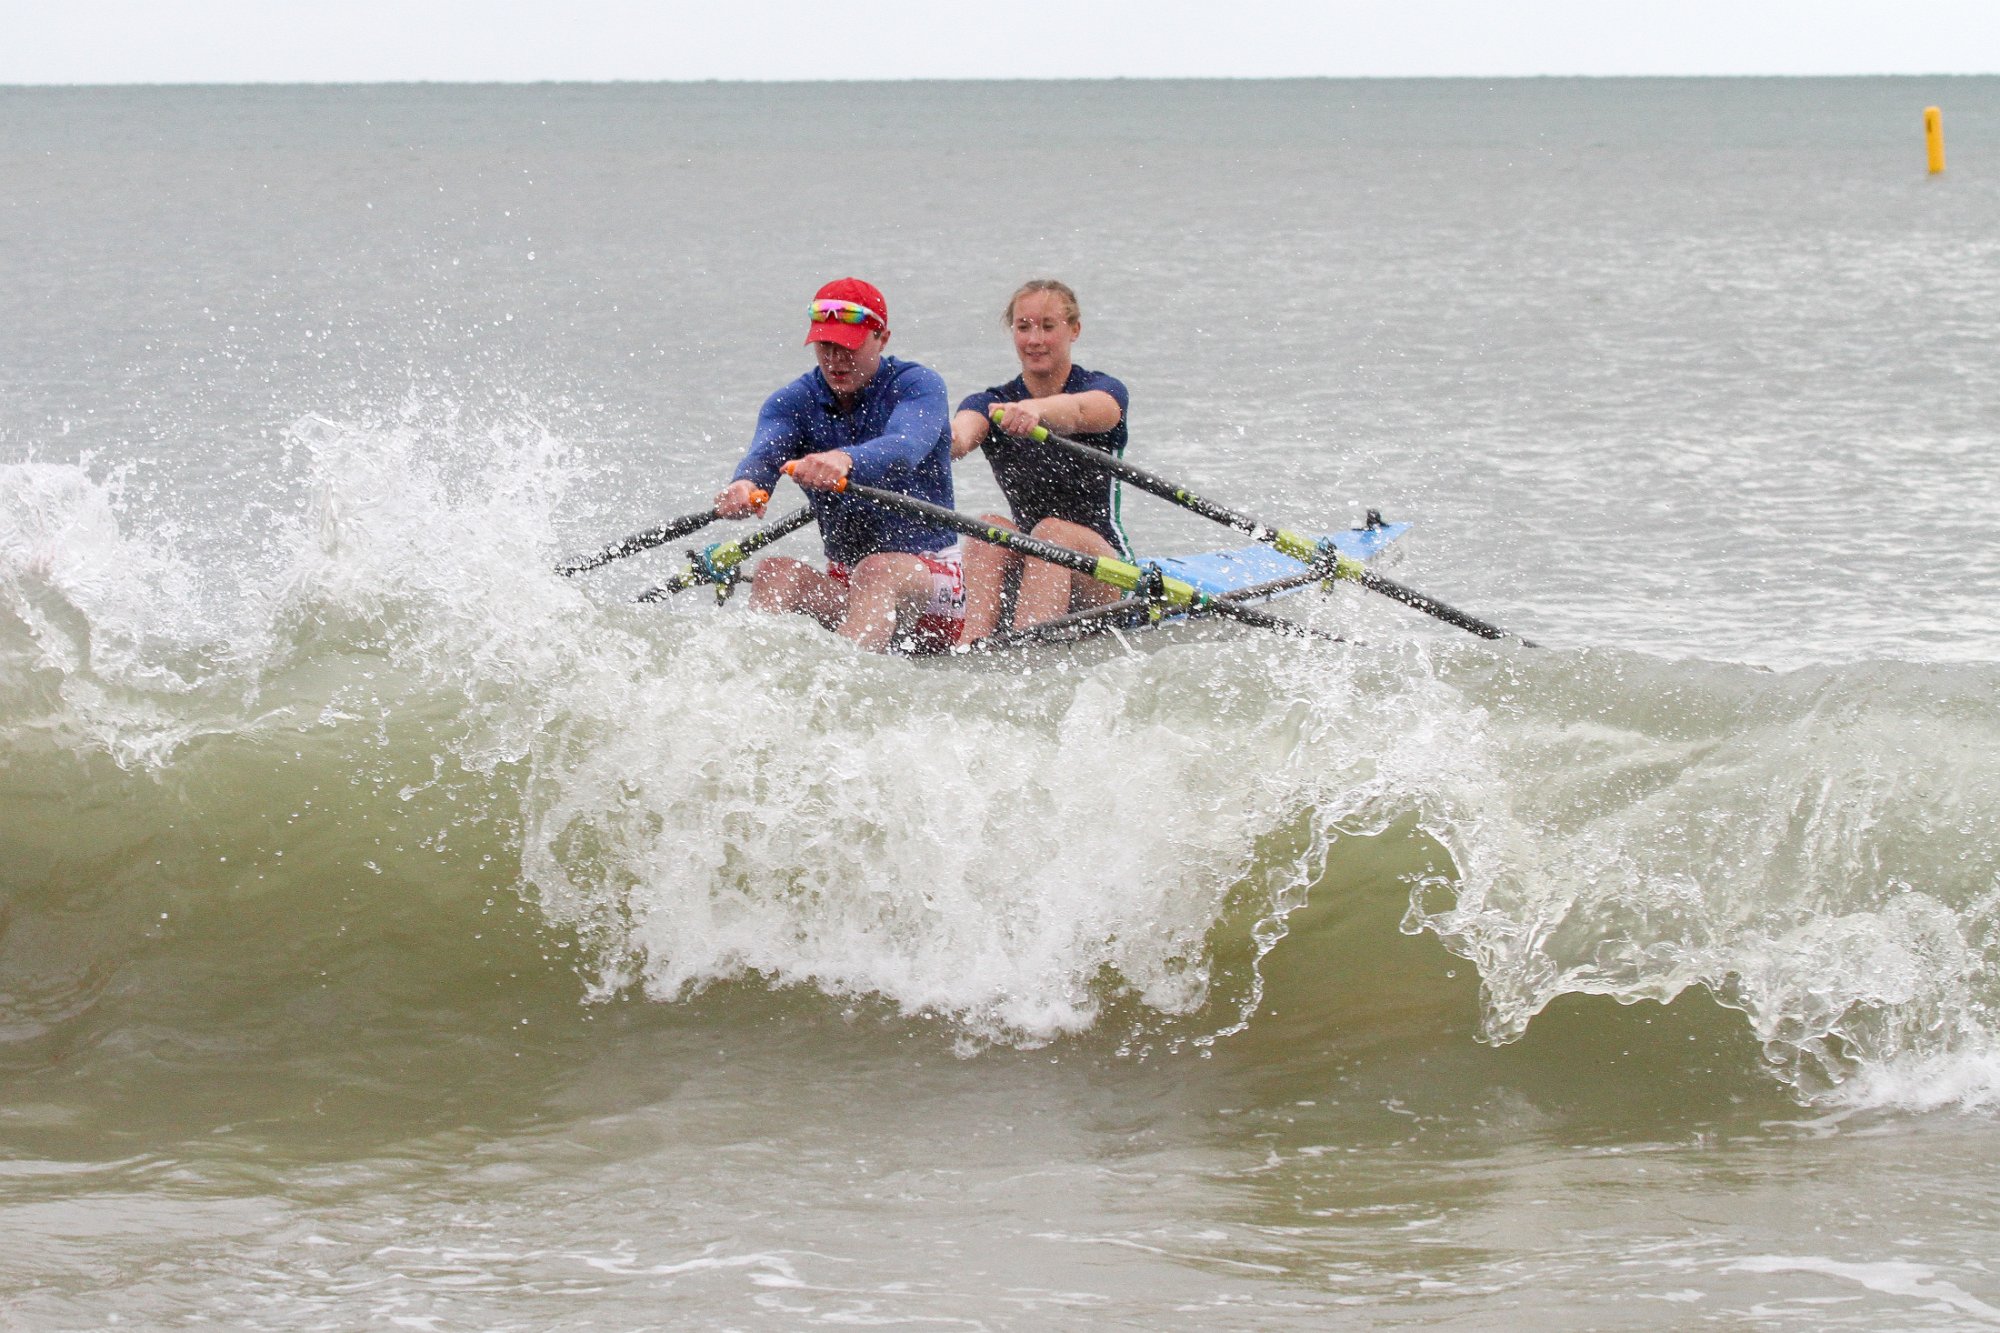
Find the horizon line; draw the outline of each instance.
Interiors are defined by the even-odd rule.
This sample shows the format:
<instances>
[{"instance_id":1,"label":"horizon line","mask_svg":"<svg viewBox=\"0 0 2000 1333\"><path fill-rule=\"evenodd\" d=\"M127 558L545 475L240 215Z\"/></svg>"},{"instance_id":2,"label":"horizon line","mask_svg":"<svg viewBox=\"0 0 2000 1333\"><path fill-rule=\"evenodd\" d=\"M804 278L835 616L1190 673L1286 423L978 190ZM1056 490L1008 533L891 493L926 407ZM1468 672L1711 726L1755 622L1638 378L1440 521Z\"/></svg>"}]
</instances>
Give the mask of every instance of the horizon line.
<instances>
[{"instance_id":1,"label":"horizon line","mask_svg":"<svg viewBox=\"0 0 2000 1333\"><path fill-rule=\"evenodd\" d=\"M552 86L593 87L671 85L846 86L928 83L949 84L1055 84L1255 82L1404 82L1582 80L1646 80L1975 79L2000 77L2000 71L1937 70L1933 71L1797 71L1698 73L1629 72L1396 74L1148 74L1058 77L1016 77L929 75L883 78L702 77L610 78L389 78L142 80L31 82L0 79L0 88L66 90L129 88L176 89L204 88L465 87L525 87Z\"/></svg>"}]
</instances>

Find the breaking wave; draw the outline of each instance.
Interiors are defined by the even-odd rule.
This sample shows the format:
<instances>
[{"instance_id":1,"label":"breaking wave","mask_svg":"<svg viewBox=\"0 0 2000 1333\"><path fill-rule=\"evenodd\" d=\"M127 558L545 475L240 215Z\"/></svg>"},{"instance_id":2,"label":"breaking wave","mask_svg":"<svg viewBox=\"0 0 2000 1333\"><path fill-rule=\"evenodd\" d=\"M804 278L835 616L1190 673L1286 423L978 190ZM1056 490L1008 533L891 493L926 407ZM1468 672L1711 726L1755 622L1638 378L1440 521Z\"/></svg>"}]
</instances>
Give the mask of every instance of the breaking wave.
<instances>
[{"instance_id":1,"label":"breaking wave","mask_svg":"<svg viewBox=\"0 0 2000 1333\"><path fill-rule=\"evenodd\" d=\"M7 846L0 1030L6 1048L115 1047L108 1034L140 1020L283 1035L267 991L444 970L474 985L499 974L564 1006L640 996L665 1005L735 983L862 1007L943 1030L961 1051L1103 1038L1126 1050L1223 1042L1283 1011L1332 1007L1380 940L1346 937L1273 997L1265 966L1300 910L1346 899L1379 904L1477 970L1479 1033L1504 1044L1565 995L1672 1002L1693 993L1740 1011L1775 1076L1807 1101L1913 1108L1989 1104L2000 1090L1995 964L2000 958L2000 668L1865 661L1786 672L1601 649L1496 649L1341 596L1309 614L1370 623L1370 647L1325 648L1251 636L929 663L859 656L827 634L699 600L640 607L628 593L662 571L663 553L574 581L549 571L578 535L574 496L597 480L572 448L526 417L479 426L413 411L383 421L300 421L289 440L303 483L204 529L158 521L119 475L81 464L19 463L0 476L0 835ZM315 964L247 970L264 989L239 1005L172 1000L177 980L243 976L245 956Z\"/></svg>"}]
</instances>

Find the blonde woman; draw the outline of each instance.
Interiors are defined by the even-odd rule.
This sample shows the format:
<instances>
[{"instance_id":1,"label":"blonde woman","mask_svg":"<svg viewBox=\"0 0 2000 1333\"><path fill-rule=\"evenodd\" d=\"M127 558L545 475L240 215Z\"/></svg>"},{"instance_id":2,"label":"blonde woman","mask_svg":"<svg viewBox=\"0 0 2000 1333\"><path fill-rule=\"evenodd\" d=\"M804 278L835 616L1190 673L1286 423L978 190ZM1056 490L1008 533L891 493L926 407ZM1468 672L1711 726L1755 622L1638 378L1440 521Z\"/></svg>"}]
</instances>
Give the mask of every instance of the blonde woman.
<instances>
[{"instance_id":1,"label":"blonde woman","mask_svg":"<svg viewBox=\"0 0 2000 1333\"><path fill-rule=\"evenodd\" d=\"M1116 378L1075 365L1070 350L1083 330L1075 292L1058 280L1040 279L1025 283L1011 298L1004 314L1022 370L1012 381L966 397L953 417L951 455L955 460L982 446L1012 513L1011 519L987 513L981 521L1011 528L1082 553L1128 559L1132 556L1119 519L1119 492L1111 475L1029 437L1037 425L1118 457L1127 443L1128 390ZM1005 581L1018 568L1019 578L1012 623L1017 629L1043 623L1077 609L1106 604L1121 595L1116 589L1069 570L976 540L963 553L967 605L961 643L993 634L1001 619ZM990 413L997 407L1002 413L996 426Z\"/></svg>"}]
</instances>

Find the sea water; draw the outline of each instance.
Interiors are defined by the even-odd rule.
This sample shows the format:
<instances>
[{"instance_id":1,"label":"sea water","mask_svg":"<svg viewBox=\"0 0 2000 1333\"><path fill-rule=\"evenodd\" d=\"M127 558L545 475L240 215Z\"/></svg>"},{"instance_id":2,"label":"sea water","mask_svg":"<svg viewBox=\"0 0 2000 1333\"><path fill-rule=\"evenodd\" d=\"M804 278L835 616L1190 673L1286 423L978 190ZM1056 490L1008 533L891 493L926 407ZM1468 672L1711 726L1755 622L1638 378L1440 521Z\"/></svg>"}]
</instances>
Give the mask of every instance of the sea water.
<instances>
[{"instance_id":1,"label":"sea water","mask_svg":"<svg viewBox=\"0 0 2000 1333\"><path fill-rule=\"evenodd\" d=\"M2000 79L0 89L0 1310L19 1327L798 1328L1625 1327L1944 1328L2000 1323L2000 230ZM1023 279L1059 276L1083 298L1078 360L1130 385L1133 460L1273 522L1325 531L1376 509L1416 524L1388 572L1540 643L1487 643L1353 588L1283 604L1351 645L1242 634L935 663L862 656L814 627L689 595L637 605L683 558L670 547L563 580L555 561L708 503L743 449L762 395L811 364L799 341L812 288L854 272L888 293L895 353L934 366L961 395L1015 372L1001 307ZM1130 490L1125 522L1143 550L1192 551L1236 538ZM1921 112L1943 105L1951 169L1926 177ZM961 508L1000 503L977 456L957 468Z\"/></svg>"}]
</instances>

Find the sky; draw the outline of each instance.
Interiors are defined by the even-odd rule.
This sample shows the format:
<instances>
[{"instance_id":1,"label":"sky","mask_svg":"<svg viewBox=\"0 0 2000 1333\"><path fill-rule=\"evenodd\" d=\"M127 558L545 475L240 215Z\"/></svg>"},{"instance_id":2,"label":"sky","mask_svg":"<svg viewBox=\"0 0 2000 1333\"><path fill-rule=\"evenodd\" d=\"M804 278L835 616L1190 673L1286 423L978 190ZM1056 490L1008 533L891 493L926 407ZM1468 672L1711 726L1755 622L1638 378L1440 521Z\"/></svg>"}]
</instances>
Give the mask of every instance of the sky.
<instances>
[{"instance_id":1,"label":"sky","mask_svg":"<svg viewBox=\"0 0 2000 1333\"><path fill-rule=\"evenodd\" d=\"M2000 0L1306 0L517 0L0 0L0 84L276 82L738 80L964 78L1853 74L2000 73Z\"/></svg>"}]
</instances>

